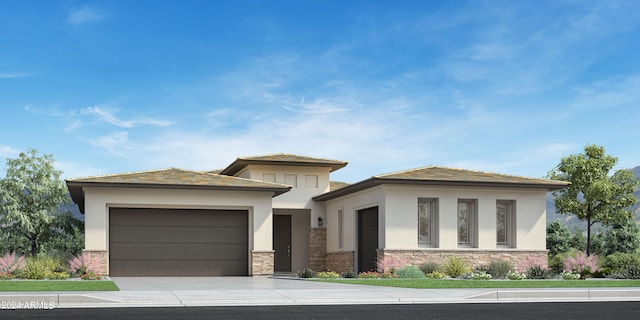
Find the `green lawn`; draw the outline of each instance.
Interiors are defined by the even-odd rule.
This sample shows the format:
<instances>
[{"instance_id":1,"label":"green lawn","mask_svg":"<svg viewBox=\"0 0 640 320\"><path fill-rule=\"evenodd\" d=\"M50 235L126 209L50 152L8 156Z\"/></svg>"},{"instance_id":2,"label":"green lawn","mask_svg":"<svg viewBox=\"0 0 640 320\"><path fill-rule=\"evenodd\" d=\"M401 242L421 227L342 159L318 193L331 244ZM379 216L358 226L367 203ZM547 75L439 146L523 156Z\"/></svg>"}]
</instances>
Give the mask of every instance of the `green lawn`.
<instances>
[{"instance_id":1,"label":"green lawn","mask_svg":"<svg viewBox=\"0 0 640 320\"><path fill-rule=\"evenodd\" d=\"M76 281L60 280L23 280L16 281L7 280L3 281L0 281L0 291L79 291L120 291L113 281L104 281L80 280Z\"/></svg>"},{"instance_id":2,"label":"green lawn","mask_svg":"<svg viewBox=\"0 0 640 320\"><path fill-rule=\"evenodd\" d=\"M409 288L441 289L448 288L586 288L609 287L640 287L640 280L611 280L605 279L599 280L595 279L585 280L512 280L467 280L445 279L324 279L319 281L352 284Z\"/></svg>"}]
</instances>

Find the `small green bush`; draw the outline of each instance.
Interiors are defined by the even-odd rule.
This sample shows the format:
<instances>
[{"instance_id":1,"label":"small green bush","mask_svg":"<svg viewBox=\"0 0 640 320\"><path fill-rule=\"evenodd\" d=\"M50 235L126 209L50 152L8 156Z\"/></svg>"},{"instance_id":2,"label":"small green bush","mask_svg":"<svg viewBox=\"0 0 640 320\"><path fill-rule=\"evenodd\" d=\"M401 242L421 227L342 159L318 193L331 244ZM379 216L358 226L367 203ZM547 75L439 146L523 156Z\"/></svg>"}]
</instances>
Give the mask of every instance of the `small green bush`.
<instances>
[{"instance_id":1,"label":"small green bush","mask_svg":"<svg viewBox=\"0 0 640 320\"><path fill-rule=\"evenodd\" d=\"M49 278L52 272L49 268L49 261L45 259L34 258L27 259L23 268L17 272L16 276L21 278L30 279L35 279L37 280Z\"/></svg>"},{"instance_id":2,"label":"small green bush","mask_svg":"<svg viewBox=\"0 0 640 320\"><path fill-rule=\"evenodd\" d=\"M425 275L427 279L438 279L445 278L446 276L446 274L440 271L436 271L438 270L434 271Z\"/></svg>"},{"instance_id":3,"label":"small green bush","mask_svg":"<svg viewBox=\"0 0 640 320\"><path fill-rule=\"evenodd\" d=\"M529 267L526 272L526 278L529 279L547 279L549 275L549 271L545 269L538 265L534 265L534 266Z\"/></svg>"},{"instance_id":4,"label":"small green bush","mask_svg":"<svg viewBox=\"0 0 640 320\"><path fill-rule=\"evenodd\" d=\"M605 274L610 275L610 274L615 275L621 276L628 272L630 277L634 272L633 270L640 269L640 255L629 253L613 253L605 258L602 264Z\"/></svg>"},{"instance_id":5,"label":"small green bush","mask_svg":"<svg viewBox=\"0 0 640 320\"><path fill-rule=\"evenodd\" d=\"M316 277L316 272L309 268L304 268L303 270L299 271L296 273L296 277L303 278L312 278Z\"/></svg>"},{"instance_id":6,"label":"small green bush","mask_svg":"<svg viewBox=\"0 0 640 320\"><path fill-rule=\"evenodd\" d=\"M490 280L493 278L492 275L483 271L478 271L480 272L474 272L468 275L467 276L466 278L473 280Z\"/></svg>"},{"instance_id":7,"label":"small green bush","mask_svg":"<svg viewBox=\"0 0 640 320\"><path fill-rule=\"evenodd\" d=\"M563 272L561 275L562 279L567 280L577 280L581 279L581 274L576 272Z\"/></svg>"},{"instance_id":8,"label":"small green bush","mask_svg":"<svg viewBox=\"0 0 640 320\"><path fill-rule=\"evenodd\" d=\"M419 266L420 270L425 274L429 274L434 272L435 271L440 271L440 266L438 263L432 262L428 262L430 263L424 263Z\"/></svg>"},{"instance_id":9,"label":"small green bush","mask_svg":"<svg viewBox=\"0 0 640 320\"><path fill-rule=\"evenodd\" d=\"M339 278L340 276L337 272L331 271L323 271L317 273L317 277L323 279L332 279Z\"/></svg>"},{"instance_id":10,"label":"small green bush","mask_svg":"<svg viewBox=\"0 0 640 320\"><path fill-rule=\"evenodd\" d=\"M343 278L355 278L357 275L351 270L347 270L349 271L344 272L342 275Z\"/></svg>"},{"instance_id":11,"label":"small green bush","mask_svg":"<svg viewBox=\"0 0 640 320\"><path fill-rule=\"evenodd\" d=\"M405 278L422 279L426 278L425 274L418 268L413 266L406 266L396 270L396 274L397 274L399 278Z\"/></svg>"},{"instance_id":12,"label":"small green bush","mask_svg":"<svg viewBox=\"0 0 640 320\"><path fill-rule=\"evenodd\" d=\"M510 271L507 275L507 279L512 280L522 280L526 278L526 275L523 273L518 272L514 271Z\"/></svg>"},{"instance_id":13,"label":"small green bush","mask_svg":"<svg viewBox=\"0 0 640 320\"><path fill-rule=\"evenodd\" d=\"M62 280L67 279L69 278L69 274L66 272L51 272L48 278L52 280Z\"/></svg>"},{"instance_id":14,"label":"small green bush","mask_svg":"<svg viewBox=\"0 0 640 320\"><path fill-rule=\"evenodd\" d=\"M471 272L471 269L468 263L464 260L460 258L451 256L453 257L449 257L442 267L443 271L450 277L455 278L462 276Z\"/></svg>"},{"instance_id":15,"label":"small green bush","mask_svg":"<svg viewBox=\"0 0 640 320\"><path fill-rule=\"evenodd\" d=\"M491 261L487 268L486 272L491 275L495 279L506 279L509 273L515 270L513 265L510 261L504 260L495 260Z\"/></svg>"}]
</instances>

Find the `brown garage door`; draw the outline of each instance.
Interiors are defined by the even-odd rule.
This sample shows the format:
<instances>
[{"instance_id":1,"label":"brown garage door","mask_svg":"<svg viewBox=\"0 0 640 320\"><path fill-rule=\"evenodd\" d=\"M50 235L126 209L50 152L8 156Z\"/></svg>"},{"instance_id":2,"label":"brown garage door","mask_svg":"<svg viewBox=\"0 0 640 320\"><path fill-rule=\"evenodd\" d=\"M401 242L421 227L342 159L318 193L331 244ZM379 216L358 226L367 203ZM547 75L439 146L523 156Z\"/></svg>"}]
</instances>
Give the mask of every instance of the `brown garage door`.
<instances>
[{"instance_id":1,"label":"brown garage door","mask_svg":"<svg viewBox=\"0 0 640 320\"><path fill-rule=\"evenodd\" d=\"M110 251L109 255L110 265L110 275L115 276L235 276L248 274L248 211L236 210L157 209L129 208L110 208Z\"/></svg>"}]
</instances>

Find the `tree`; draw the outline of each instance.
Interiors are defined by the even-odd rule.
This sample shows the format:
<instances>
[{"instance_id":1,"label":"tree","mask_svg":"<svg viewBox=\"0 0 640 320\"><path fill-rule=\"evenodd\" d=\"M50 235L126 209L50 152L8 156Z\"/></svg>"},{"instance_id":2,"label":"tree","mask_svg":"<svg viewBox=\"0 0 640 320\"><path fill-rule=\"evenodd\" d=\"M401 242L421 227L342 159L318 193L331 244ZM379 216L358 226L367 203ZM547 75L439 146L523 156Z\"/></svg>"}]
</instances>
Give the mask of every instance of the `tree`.
<instances>
[{"instance_id":1,"label":"tree","mask_svg":"<svg viewBox=\"0 0 640 320\"><path fill-rule=\"evenodd\" d=\"M632 254L637 253L640 246L640 229L637 224L632 218L624 222L612 224L611 228L599 234L601 245L600 243L601 251L599 253L605 256L618 252L623 253L630 253Z\"/></svg>"},{"instance_id":2,"label":"tree","mask_svg":"<svg viewBox=\"0 0 640 320\"><path fill-rule=\"evenodd\" d=\"M632 213L629 207L635 204L637 200L633 194L637 181L630 170L619 170L609 177L609 173L617 162L617 158L605 154L604 148L596 145L587 145L584 149L584 154L572 155L562 158L560 163L550 174L551 179L562 180L571 182L570 186L563 190L554 191L556 212L566 214L572 213L581 220L585 220L587 225L587 239L586 250L588 256L591 252L591 227L596 223L607 225L624 222L631 218Z\"/></svg>"},{"instance_id":3,"label":"tree","mask_svg":"<svg viewBox=\"0 0 640 320\"><path fill-rule=\"evenodd\" d=\"M557 219L547 226L546 246L549 251L549 256L554 256L560 253L568 252L571 248L571 234L566 226L562 225Z\"/></svg>"},{"instance_id":4,"label":"tree","mask_svg":"<svg viewBox=\"0 0 640 320\"><path fill-rule=\"evenodd\" d=\"M71 213L59 213L60 204L71 202L65 183L60 179L61 171L55 170L53 164L55 159L50 155L38 156L37 150L32 149L25 153L21 153L17 159L8 159L6 163L6 176L0 180L0 225L3 233L11 234L12 236L26 238L30 246L30 252L32 256L36 256L42 244L52 238L64 233L69 230Z\"/></svg>"}]
</instances>

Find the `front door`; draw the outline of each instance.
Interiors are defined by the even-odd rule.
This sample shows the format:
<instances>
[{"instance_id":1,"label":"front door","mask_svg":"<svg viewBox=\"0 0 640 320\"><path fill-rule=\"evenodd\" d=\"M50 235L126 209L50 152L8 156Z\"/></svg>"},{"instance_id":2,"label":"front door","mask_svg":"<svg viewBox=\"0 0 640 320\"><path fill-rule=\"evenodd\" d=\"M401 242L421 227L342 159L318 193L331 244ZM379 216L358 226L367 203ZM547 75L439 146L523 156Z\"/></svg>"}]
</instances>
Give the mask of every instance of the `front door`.
<instances>
[{"instance_id":1,"label":"front door","mask_svg":"<svg viewBox=\"0 0 640 320\"><path fill-rule=\"evenodd\" d=\"M274 263L274 272L291 272L291 215L273 215L273 248L275 252Z\"/></svg>"},{"instance_id":2,"label":"front door","mask_svg":"<svg viewBox=\"0 0 640 320\"><path fill-rule=\"evenodd\" d=\"M378 229L378 207L372 207L358 211L358 272L374 271L377 270Z\"/></svg>"}]
</instances>

